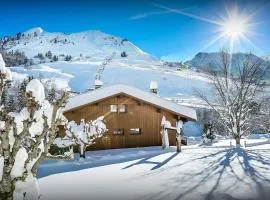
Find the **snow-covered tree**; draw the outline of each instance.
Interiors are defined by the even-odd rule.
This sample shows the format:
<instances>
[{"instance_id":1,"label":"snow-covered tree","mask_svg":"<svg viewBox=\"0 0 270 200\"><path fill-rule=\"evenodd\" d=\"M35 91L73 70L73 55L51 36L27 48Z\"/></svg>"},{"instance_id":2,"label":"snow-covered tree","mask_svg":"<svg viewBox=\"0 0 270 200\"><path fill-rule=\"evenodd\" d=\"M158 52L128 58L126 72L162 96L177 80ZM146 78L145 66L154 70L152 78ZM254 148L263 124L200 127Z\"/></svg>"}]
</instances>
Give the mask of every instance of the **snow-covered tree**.
<instances>
[{"instance_id":1,"label":"snow-covered tree","mask_svg":"<svg viewBox=\"0 0 270 200\"><path fill-rule=\"evenodd\" d=\"M217 98L210 98L201 91L197 91L198 96L202 98L214 111L223 123L226 130L225 131L231 134L236 139L236 144L239 145L242 137L250 133L253 125L251 122L251 116L255 114L257 107L255 102L259 100L265 85L265 73L266 67L261 59L256 59L250 54L246 56L244 60L238 62L238 66L231 66L231 55L225 51L220 51L220 70L210 69L209 73L214 91L214 96Z\"/></svg>"},{"instance_id":2,"label":"snow-covered tree","mask_svg":"<svg viewBox=\"0 0 270 200\"><path fill-rule=\"evenodd\" d=\"M2 95L5 89L9 84L11 80L11 71L6 67L5 63L1 54L0 55L0 98L2 98Z\"/></svg>"},{"instance_id":3,"label":"snow-covered tree","mask_svg":"<svg viewBox=\"0 0 270 200\"><path fill-rule=\"evenodd\" d=\"M166 119L165 115L164 117L163 115L161 122L161 127L162 143L162 148L164 149L169 147L169 141L168 132L168 128L171 128L171 123L167 120Z\"/></svg>"},{"instance_id":4,"label":"snow-covered tree","mask_svg":"<svg viewBox=\"0 0 270 200\"><path fill-rule=\"evenodd\" d=\"M52 57L52 53L53 52L50 51L46 52L45 56L49 58L50 60Z\"/></svg>"},{"instance_id":5,"label":"snow-covered tree","mask_svg":"<svg viewBox=\"0 0 270 200\"><path fill-rule=\"evenodd\" d=\"M203 133L202 135L204 143L206 143L207 140L210 140L212 142L216 137L214 133L213 126L214 125L210 122L209 122L205 124L204 123Z\"/></svg>"},{"instance_id":6,"label":"snow-covered tree","mask_svg":"<svg viewBox=\"0 0 270 200\"><path fill-rule=\"evenodd\" d=\"M1 106L0 113L0 197L3 199L12 200L13 198L18 199L39 199L39 194L36 176L39 163L45 159L48 154L49 149L54 140L58 130L58 126L65 121L65 119L62 114L61 109L65 103L68 97L66 92L63 93L52 106L45 98L44 89L40 81L33 79L28 84L26 88L27 105L19 112L13 112L7 113L5 107ZM3 89L8 85L5 83L11 81L10 71L5 66L4 62L1 62L1 55L0 58L0 75L1 79L0 86L0 94L2 94Z\"/></svg>"},{"instance_id":7,"label":"snow-covered tree","mask_svg":"<svg viewBox=\"0 0 270 200\"><path fill-rule=\"evenodd\" d=\"M80 157L81 157L85 158L85 154L86 148L94 144L95 140L96 139L103 136L107 131L106 125L105 125L103 115L95 120L87 122L86 123L84 119L81 120L79 124L78 124L74 121L72 121L67 124L66 131L66 135L63 139L64 141L69 140L73 142L71 144L79 147Z\"/></svg>"},{"instance_id":8,"label":"snow-covered tree","mask_svg":"<svg viewBox=\"0 0 270 200\"><path fill-rule=\"evenodd\" d=\"M211 123L212 125L213 134L226 135L228 135L226 128L223 123L223 122L219 117L218 115L213 109L209 108L198 108L197 111L197 120L200 125L201 125L202 129L202 134L206 133L205 132L203 129L207 126L207 124Z\"/></svg>"},{"instance_id":9,"label":"snow-covered tree","mask_svg":"<svg viewBox=\"0 0 270 200\"><path fill-rule=\"evenodd\" d=\"M253 120L254 125L254 129L253 132L256 133L270 133L270 96L265 96L262 100L262 101L260 105L260 110L259 115L256 116L252 118Z\"/></svg>"},{"instance_id":10,"label":"snow-covered tree","mask_svg":"<svg viewBox=\"0 0 270 200\"><path fill-rule=\"evenodd\" d=\"M176 142L177 152L181 152L182 139L183 131L183 126L184 124L182 120L179 120L176 124Z\"/></svg>"},{"instance_id":11,"label":"snow-covered tree","mask_svg":"<svg viewBox=\"0 0 270 200\"><path fill-rule=\"evenodd\" d=\"M56 98L56 91L55 87L51 87L53 88L49 88L48 91L46 99L51 103L53 103L53 102Z\"/></svg>"},{"instance_id":12,"label":"snow-covered tree","mask_svg":"<svg viewBox=\"0 0 270 200\"><path fill-rule=\"evenodd\" d=\"M58 61L58 56L54 55L52 58L52 59L54 62Z\"/></svg>"},{"instance_id":13,"label":"snow-covered tree","mask_svg":"<svg viewBox=\"0 0 270 200\"><path fill-rule=\"evenodd\" d=\"M161 126L162 144L162 148L165 149L169 147L169 141L168 130L175 130L176 132L176 142L177 152L181 152L181 141L183 133L183 126L184 124L182 120L180 120L176 122L176 126L174 128L171 124L170 121L167 120L165 116L163 116L161 122Z\"/></svg>"}]
</instances>

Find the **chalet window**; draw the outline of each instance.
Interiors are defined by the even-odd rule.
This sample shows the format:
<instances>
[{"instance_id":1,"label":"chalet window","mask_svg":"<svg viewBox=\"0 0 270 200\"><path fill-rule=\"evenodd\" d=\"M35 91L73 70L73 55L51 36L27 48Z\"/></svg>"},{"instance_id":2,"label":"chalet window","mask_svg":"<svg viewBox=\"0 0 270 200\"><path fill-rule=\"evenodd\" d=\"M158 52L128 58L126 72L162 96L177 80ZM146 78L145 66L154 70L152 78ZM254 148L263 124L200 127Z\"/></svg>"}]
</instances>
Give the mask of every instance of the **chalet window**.
<instances>
[{"instance_id":1,"label":"chalet window","mask_svg":"<svg viewBox=\"0 0 270 200\"><path fill-rule=\"evenodd\" d=\"M117 112L117 105L110 105L110 111L113 112Z\"/></svg>"},{"instance_id":2,"label":"chalet window","mask_svg":"<svg viewBox=\"0 0 270 200\"><path fill-rule=\"evenodd\" d=\"M115 129L113 133L115 135L124 135L124 129Z\"/></svg>"},{"instance_id":3,"label":"chalet window","mask_svg":"<svg viewBox=\"0 0 270 200\"><path fill-rule=\"evenodd\" d=\"M131 128L130 130L130 134L133 135L137 135L141 134L141 128Z\"/></svg>"},{"instance_id":4,"label":"chalet window","mask_svg":"<svg viewBox=\"0 0 270 200\"><path fill-rule=\"evenodd\" d=\"M120 113L125 113L127 111L126 106L125 104L122 104L118 106L118 109Z\"/></svg>"}]
</instances>

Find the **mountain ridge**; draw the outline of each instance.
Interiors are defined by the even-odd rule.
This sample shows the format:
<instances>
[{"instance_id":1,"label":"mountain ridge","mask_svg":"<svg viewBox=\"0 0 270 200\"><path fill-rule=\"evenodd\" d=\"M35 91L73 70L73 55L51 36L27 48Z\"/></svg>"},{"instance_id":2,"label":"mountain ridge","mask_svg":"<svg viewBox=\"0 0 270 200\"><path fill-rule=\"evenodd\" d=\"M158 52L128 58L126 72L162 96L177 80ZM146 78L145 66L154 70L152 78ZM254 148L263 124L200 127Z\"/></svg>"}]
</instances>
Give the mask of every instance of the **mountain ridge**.
<instances>
[{"instance_id":1,"label":"mountain ridge","mask_svg":"<svg viewBox=\"0 0 270 200\"><path fill-rule=\"evenodd\" d=\"M14 36L4 38L0 40L1 49L7 52L17 52L15 51L23 52L28 59L38 60L35 58L44 59L40 54L44 55L49 52L53 56L57 56L59 60L65 60L65 56L71 56L72 61L83 61L102 62L105 58L111 56L114 52L115 58L118 62L131 65L136 64L142 65L145 67L150 64L157 65L162 65L161 61L153 56L145 52L127 39L111 35L98 30L89 30L81 32L67 34L59 32L48 32L40 27L35 27L21 33L18 33ZM52 61L47 59L44 62Z\"/></svg>"},{"instance_id":2,"label":"mountain ridge","mask_svg":"<svg viewBox=\"0 0 270 200\"><path fill-rule=\"evenodd\" d=\"M217 70L220 68L221 64L220 52L200 52L196 54L193 59L190 60L185 62L186 65L199 71L208 71L206 70L210 67L216 70ZM252 59L257 60L257 59L265 64L270 65L270 61L269 63L267 60L256 55L251 53L246 53L238 52L231 54L231 56L232 68L236 68L238 65L238 64L242 62L248 57Z\"/></svg>"}]
</instances>

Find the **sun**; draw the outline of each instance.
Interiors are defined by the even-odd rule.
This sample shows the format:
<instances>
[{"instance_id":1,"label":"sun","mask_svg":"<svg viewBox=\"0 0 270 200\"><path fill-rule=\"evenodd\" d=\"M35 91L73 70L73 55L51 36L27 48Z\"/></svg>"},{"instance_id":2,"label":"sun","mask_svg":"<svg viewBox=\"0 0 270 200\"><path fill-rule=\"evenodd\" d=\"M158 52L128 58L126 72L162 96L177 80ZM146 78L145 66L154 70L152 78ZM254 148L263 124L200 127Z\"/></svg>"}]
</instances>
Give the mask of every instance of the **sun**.
<instances>
[{"instance_id":1,"label":"sun","mask_svg":"<svg viewBox=\"0 0 270 200\"><path fill-rule=\"evenodd\" d=\"M235 18L237 19L230 19L224 23L222 28L223 30L224 35L228 37L233 40L235 40L237 39L247 32L247 25L243 20L239 19Z\"/></svg>"},{"instance_id":2,"label":"sun","mask_svg":"<svg viewBox=\"0 0 270 200\"><path fill-rule=\"evenodd\" d=\"M227 8L227 16L223 17L220 21L219 27L219 31L221 36L226 39L226 38L230 40L230 44L233 49L234 44L238 41L243 40L248 37L251 23L251 17L246 14L245 12L241 12L237 7L230 7L232 8Z\"/></svg>"},{"instance_id":3,"label":"sun","mask_svg":"<svg viewBox=\"0 0 270 200\"><path fill-rule=\"evenodd\" d=\"M254 10L248 10L244 8L240 8L237 4L225 4L224 12L219 12L218 16L214 16L208 17L201 16L178 9L172 8L159 4L153 3L152 5L159 8L163 9L170 13L174 13L192 18L199 21L206 23L211 24L215 26L213 31L215 36L208 41L203 47L198 50L202 51L212 46L217 45L221 45L226 48L228 48L231 53L247 45L251 46L256 50L258 50L262 52L259 47L254 44L252 40L258 34L257 29L255 26L261 23L261 22L255 19L256 14L258 11L258 9Z\"/></svg>"}]
</instances>

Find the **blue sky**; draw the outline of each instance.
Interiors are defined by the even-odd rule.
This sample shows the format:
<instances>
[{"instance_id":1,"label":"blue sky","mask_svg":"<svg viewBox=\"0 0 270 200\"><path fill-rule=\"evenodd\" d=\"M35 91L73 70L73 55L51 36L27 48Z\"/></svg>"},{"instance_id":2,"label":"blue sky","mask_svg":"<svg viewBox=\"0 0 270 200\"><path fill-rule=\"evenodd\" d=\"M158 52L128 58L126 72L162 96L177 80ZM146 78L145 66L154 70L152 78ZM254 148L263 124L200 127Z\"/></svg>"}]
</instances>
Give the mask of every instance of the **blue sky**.
<instances>
[{"instance_id":1,"label":"blue sky","mask_svg":"<svg viewBox=\"0 0 270 200\"><path fill-rule=\"evenodd\" d=\"M249 32L245 33L250 42L246 40L235 40L234 51L239 51L246 52L251 51L261 56L270 55L270 5L267 0L247 1L237 1L169 0L164 1L158 0L149 1L145 0L122 1L118 0L111 1L107 0L78 0L74 1L68 0L56 1L58 0L36 1L26 1L1 1L1 8L0 17L1 21L0 36L11 35L38 26L49 32L63 32L67 33L78 32L91 29L100 30L107 33L126 38L145 51L159 58L161 57L171 60L186 60L191 58L200 51L208 52L217 51L223 47L227 47L230 42L227 36L212 44L209 42L222 33L217 30L221 27L208 21L220 22L227 16L226 10L237 7L239 12L248 16L252 16L248 22L253 24L248 28Z\"/></svg>"}]
</instances>

